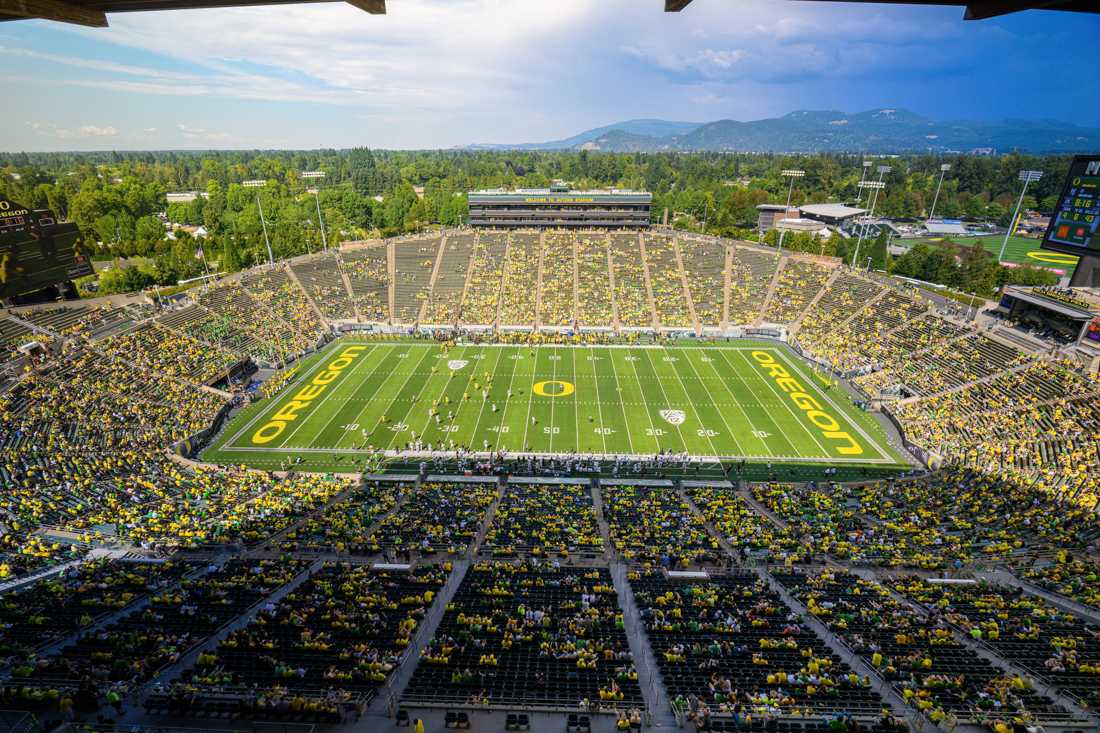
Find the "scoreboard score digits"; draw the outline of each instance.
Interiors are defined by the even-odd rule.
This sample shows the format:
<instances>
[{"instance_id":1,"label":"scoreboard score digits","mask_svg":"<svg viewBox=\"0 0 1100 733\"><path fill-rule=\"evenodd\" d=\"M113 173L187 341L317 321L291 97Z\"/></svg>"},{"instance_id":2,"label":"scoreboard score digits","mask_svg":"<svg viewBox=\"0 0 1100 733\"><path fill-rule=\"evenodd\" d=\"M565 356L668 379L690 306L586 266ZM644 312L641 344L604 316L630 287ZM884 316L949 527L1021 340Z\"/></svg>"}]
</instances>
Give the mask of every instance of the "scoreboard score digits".
<instances>
[{"instance_id":1,"label":"scoreboard score digits","mask_svg":"<svg viewBox=\"0 0 1100 733\"><path fill-rule=\"evenodd\" d=\"M1066 184L1051 218L1041 248L1076 255L1100 255L1100 162L1100 156L1075 156L1071 164Z\"/></svg>"},{"instance_id":2,"label":"scoreboard score digits","mask_svg":"<svg viewBox=\"0 0 1100 733\"><path fill-rule=\"evenodd\" d=\"M94 272L87 256L79 252L77 245L80 235L78 227L70 223L57 223L54 213L44 210L32 210L0 195L0 298L7 300L66 282Z\"/></svg>"}]
</instances>

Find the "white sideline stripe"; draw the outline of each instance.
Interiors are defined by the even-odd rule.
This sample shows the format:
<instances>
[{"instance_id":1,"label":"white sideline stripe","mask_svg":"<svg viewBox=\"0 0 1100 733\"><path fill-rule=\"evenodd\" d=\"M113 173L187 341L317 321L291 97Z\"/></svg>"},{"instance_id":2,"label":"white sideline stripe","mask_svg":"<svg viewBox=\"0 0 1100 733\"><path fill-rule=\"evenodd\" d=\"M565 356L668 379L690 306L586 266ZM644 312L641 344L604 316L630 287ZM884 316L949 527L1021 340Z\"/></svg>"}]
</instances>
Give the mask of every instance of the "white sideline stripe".
<instances>
[{"instance_id":1,"label":"white sideline stripe","mask_svg":"<svg viewBox=\"0 0 1100 733\"><path fill-rule=\"evenodd\" d=\"M816 465L830 465L838 463L849 463L859 465L881 464L909 468L914 467L887 459L819 458L809 458L801 456L701 455L688 454L685 460L689 463L712 463L747 460L777 463L796 463ZM406 451L388 450L372 452L349 448L299 448L288 449L288 453L315 453L381 455L385 457L420 458L451 458L455 456L454 452L441 451ZM654 453L639 454L625 453L602 454L578 453L576 457L586 460L612 460L616 458L647 461L653 459ZM537 452L510 452L505 452L505 459L526 458L541 458L562 459L572 454ZM498 453L481 451L464 453L463 458L481 459L495 457ZM267 448L246 447L227 449L222 452L272 452ZM669 465L678 465L681 461L671 461Z\"/></svg>"}]
</instances>

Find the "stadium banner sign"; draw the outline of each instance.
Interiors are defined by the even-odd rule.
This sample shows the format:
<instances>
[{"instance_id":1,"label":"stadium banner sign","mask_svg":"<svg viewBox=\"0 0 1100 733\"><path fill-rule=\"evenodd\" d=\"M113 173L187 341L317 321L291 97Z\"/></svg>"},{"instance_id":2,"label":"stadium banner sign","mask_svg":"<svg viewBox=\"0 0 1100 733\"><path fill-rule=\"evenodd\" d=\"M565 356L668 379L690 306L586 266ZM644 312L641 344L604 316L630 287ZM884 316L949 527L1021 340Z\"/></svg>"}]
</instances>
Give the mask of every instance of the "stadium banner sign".
<instances>
[{"instance_id":1,"label":"stadium banner sign","mask_svg":"<svg viewBox=\"0 0 1100 733\"><path fill-rule=\"evenodd\" d=\"M301 389L266 423L259 428L252 436L252 443L259 445L267 444L282 434L288 425L297 420L301 412L312 405L314 401L326 391L329 385L337 379L344 370L351 366L367 347L358 345L347 347L332 361L306 386Z\"/></svg>"}]
</instances>

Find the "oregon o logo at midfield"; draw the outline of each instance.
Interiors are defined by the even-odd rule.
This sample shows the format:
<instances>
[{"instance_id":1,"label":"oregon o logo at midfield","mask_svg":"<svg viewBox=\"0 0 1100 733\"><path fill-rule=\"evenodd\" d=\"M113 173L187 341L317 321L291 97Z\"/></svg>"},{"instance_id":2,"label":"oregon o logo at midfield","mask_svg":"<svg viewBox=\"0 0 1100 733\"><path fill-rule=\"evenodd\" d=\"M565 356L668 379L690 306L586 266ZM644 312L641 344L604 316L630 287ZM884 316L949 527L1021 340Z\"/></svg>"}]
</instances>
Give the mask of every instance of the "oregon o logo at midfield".
<instances>
[{"instance_id":1,"label":"oregon o logo at midfield","mask_svg":"<svg viewBox=\"0 0 1100 733\"><path fill-rule=\"evenodd\" d=\"M532 387L532 392L537 395L548 397L561 397L573 394L575 390L575 386L569 382L557 380L547 380L535 383Z\"/></svg>"}]
</instances>

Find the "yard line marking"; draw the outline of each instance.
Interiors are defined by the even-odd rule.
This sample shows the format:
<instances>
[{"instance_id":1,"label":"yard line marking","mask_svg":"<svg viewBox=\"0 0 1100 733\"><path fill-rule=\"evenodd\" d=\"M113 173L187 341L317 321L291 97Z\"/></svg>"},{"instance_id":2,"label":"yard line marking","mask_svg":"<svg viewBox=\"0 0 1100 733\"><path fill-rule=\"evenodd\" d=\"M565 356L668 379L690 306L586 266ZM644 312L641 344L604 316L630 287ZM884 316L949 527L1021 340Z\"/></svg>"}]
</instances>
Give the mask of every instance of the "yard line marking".
<instances>
[{"instance_id":1,"label":"yard line marking","mask_svg":"<svg viewBox=\"0 0 1100 733\"><path fill-rule=\"evenodd\" d=\"M788 412L799 426L813 441L824 453L824 458L828 459L832 457L828 450L824 447L813 432L809 430L785 399L783 401L783 394L775 385L773 380L769 378L762 380L768 384L770 390L777 395L784 405ZM751 370L756 368L748 357L739 354L749 366Z\"/></svg>"},{"instance_id":2,"label":"yard line marking","mask_svg":"<svg viewBox=\"0 0 1100 733\"><path fill-rule=\"evenodd\" d=\"M473 362L480 363L484 358L476 358L480 355L484 355L478 350L475 355L466 360L468 366L470 366L466 384L463 389L463 395L468 395L472 384L477 376L477 369ZM452 427L458 425L463 408L468 404L469 400L464 400L460 399L454 412L454 417L448 425ZM461 439L454 442L462 445ZM428 426L425 430L430 429L430 420ZM472 344L466 349L473 348ZM463 357L468 355L464 352ZM420 438L423 439L423 433ZM452 434L448 431L448 435Z\"/></svg>"},{"instance_id":3,"label":"yard line marking","mask_svg":"<svg viewBox=\"0 0 1100 733\"><path fill-rule=\"evenodd\" d=\"M501 435L501 429L504 425L508 408L513 401L507 394L512 392L517 365L520 360L516 359L509 359L513 366L509 381L508 391L505 396L504 405L501 411L501 419L497 429L495 448L497 451L502 450ZM520 350L518 349L514 351L517 355Z\"/></svg>"},{"instance_id":4,"label":"yard line marking","mask_svg":"<svg viewBox=\"0 0 1100 733\"><path fill-rule=\"evenodd\" d=\"M661 390L664 401L668 408L672 408L672 404L668 398L667 393L664 388L663 381L660 379L649 353L646 351L646 358L658 379L656 381ZM680 438L685 452L690 452L688 448L686 440L684 438L682 429L680 424L670 423L675 427ZM708 437L707 439L711 444L712 451L714 451L713 443Z\"/></svg>"},{"instance_id":5,"label":"yard line marking","mask_svg":"<svg viewBox=\"0 0 1100 733\"><path fill-rule=\"evenodd\" d=\"M623 413L624 420L629 426L629 421L626 417L624 408L625 404L622 400L621 384L615 366L613 357L609 351L607 358L611 366L619 396L619 411ZM631 454L636 454L631 435L633 431L627 430L628 443L630 447ZM654 427L650 417L651 431ZM645 413L649 416L648 409ZM595 370L595 366L592 368Z\"/></svg>"},{"instance_id":6,"label":"yard line marking","mask_svg":"<svg viewBox=\"0 0 1100 733\"><path fill-rule=\"evenodd\" d=\"M553 437L554 423L555 399L551 397L550 401L551 413L549 422L550 434L550 438L548 452L553 453ZM559 358L552 358L551 360L553 364L552 369L552 381L556 381L556 366L560 358L556 349L551 356Z\"/></svg>"},{"instance_id":7,"label":"yard line marking","mask_svg":"<svg viewBox=\"0 0 1100 733\"><path fill-rule=\"evenodd\" d=\"M473 444L478 432L486 404L491 399L490 390L487 384L485 388L486 395L482 400L482 404L472 433L469 439L469 447L476 451L478 447ZM493 365L491 373L491 379L495 382L499 365L501 352L497 352L497 358Z\"/></svg>"},{"instance_id":8,"label":"yard line marking","mask_svg":"<svg viewBox=\"0 0 1100 733\"><path fill-rule=\"evenodd\" d=\"M575 429L574 435L575 441L575 446L574 450L580 452L580 433L579 410L579 406L576 400L574 400L574 407ZM576 369L576 350L571 350L572 362L572 373L574 382L578 381Z\"/></svg>"},{"instance_id":9,"label":"yard line marking","mask_svg":"<svg viewBox=\"0 0 1100 733\"><path fill-rule=\"evenodd\" d=\"M724 412L718 404L709 388L697 370L692 359L689 354L687 349L679 349L684 353L684 357L700 382L709 399L719 415L737 449L738 453L745 453L744 448L737 439L736 433L727 421L724 415Z\"/></svg>"},{"instance_id":10,"label":"yard line marking","mask_svg":"<svg viewBox=\"0 0 1100 733\"><path fill-rule=\"evenodd\" d=\"M678 368L673 367L672 370L680 384L681 387L687 399L694 403L694 398L688 391L681 376ZM715 456L719 456L720 454L717 450L713 440L708 434L705 436L710 444ZM720 418L725 422L721 414L721 410L716 408L716 410L719 414ZM706 391L706 388L705 382L702 385ZM681 349L677 349L677 352L683 351L682 347ZM685 356L683 357L690 362L689 358ZM707 390L708 396L709 398L709 390ZM741 449L738 447L739 453ZM711 400L712 404L713 406L713 400Z\"/></svg>"},{"instance_id":11,"label":"yard line marking","mask_svg":"<svg viewBox=\"0 0 1100 733\"><path fill-rule=\"evenodd\" d=\"M712 362L708 362L712 370L718 378L723 387L730 396L732 400L733 404L744 417L746 423L752 432L756 432L757 428L749 416L742 403L734 393L728 384L719 372ZM738 374L738 378L746 384L746 388L750 388L746 378L739 375L736 369L722 353L723 359L734 373ZM775 456L775 454L767 444L761 441L763 448L768 451L769 457ZM715 352L720 352L724 349L716 349Z\"/></svg>"},{"instance_id":12,"label":"yard line marking","mask_svg":"<svg viewBox=\"0 0 1100 733\"><path fill-rule=\"evenodd\" d=\"M654 435L653 436L657 445L657 452L661 452L661 441L657 439L656 430L656 426L653 422L651 413L647 406L645 410L644 410ZM635 375L635 378L638 384L639 391L642 391L641 383L638 378L636 362L632 361L630 363ZM676 426L678 431L680 427ZM682 433L681 436L681 443L682 439Z\"/></svg>"},{"instance_id":13,"label":"yard line marking","mask_svg":"<svg viewBox=\"0 0 1100 733\"><path fill-rule=\"evenodd\" d=\"M527 412L524 424L524 433L523 440L521 444L521 451L528 451L527 435L531 417L531 405L533 397L533 389L528 389L528 396ZM537 370L538 351L535 352L533 367L531 377L533 384Z\"/></svg>"},{"instance_id":14,"label":"yard line marking","mask_svg":"<svg viewBox=\"0 0 1100 733\"><path fill-rule=\"evenodd\" d=\"M393 396L388 404L384 409L380 417L378 422L371 431L373 433L382 423L382 417L386 417L396 402L397 398L407 385L415 371L427 357L432 352L426 350L414 368L406 377L400 388L394 391ZM360 417L366 411L367 407L359 413ZM389 445L392 444L392 438ZM398 434L395 432L394 437Z\"/></svg>"},{"instance_id":15,"label":"yard line marking","mask_svg":"<svg viewBox=\"0 0 1100 733\"><path fill-rule=\"evenodd\" d=\"M600 404L600 399L598 383L598 376L596 372L596 362L594 359L589 362L592 366L592 375L593 383L596 394L596 404L600 422L601 434L600 432L603 448L603 452L607 454L607 445L606 436L603 431L604 425L603 421L602 408ZM574 370L576 373L575 366L575 355L574 358ZM579 423L579 409L577 412ZM578 428L578 436L579 434L579 426Z\"/></svg>"},{"instance_id":16,"label":"yard line marking","mask_svg":"<svg viewBox=\"0 0 1100 733\"><path fill-rule=\"evenodd\" d=\"M435 401L438 402L446 393L457 372L456 370L448 370L449 374L441 392ZM424 427L418 432L422 437L426 429L430 426L431 420L431 415L426 419ZM392 450L393 441L398 437L396 432L389 443L386 450ZM465 356L469 347L462 347L463 349L462 356Z\"/></svg>"}]
</instances>

